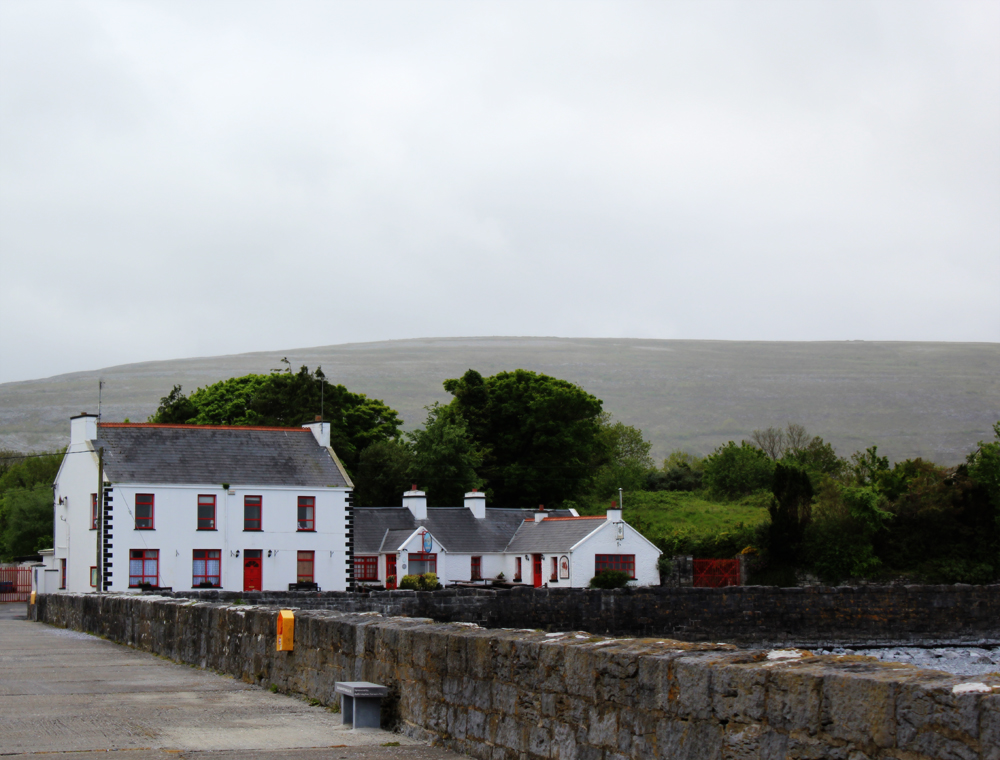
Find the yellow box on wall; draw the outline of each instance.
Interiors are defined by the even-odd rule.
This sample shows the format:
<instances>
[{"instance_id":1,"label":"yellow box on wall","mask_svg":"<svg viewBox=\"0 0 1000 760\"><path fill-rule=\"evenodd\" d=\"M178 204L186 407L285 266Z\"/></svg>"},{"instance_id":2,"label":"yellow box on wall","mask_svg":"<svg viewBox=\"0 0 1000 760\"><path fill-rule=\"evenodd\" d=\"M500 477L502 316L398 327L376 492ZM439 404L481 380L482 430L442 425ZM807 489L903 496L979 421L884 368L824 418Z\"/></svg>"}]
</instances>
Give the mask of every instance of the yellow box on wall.
<instances>
[{"instance_id":1,"label":"yellow box on wall","mask_svg":"<svg viewBox=\"0 0 1000 760\"><path fill-rule=\"evenodd\" d=\"M277 622L277 651L292 651L294 639L294 615L292 611L288 610L280 610Z\"/></svg>"}]
</instances>

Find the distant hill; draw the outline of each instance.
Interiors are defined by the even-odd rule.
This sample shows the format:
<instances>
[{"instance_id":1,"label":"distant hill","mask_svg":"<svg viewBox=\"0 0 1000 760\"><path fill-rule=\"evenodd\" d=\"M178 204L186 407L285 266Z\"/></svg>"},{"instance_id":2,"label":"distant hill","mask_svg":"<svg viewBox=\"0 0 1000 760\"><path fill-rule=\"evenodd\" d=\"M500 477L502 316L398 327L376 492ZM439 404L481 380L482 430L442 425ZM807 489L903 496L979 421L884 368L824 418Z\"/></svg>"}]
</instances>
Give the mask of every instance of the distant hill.
<instances>
[{"instance_id":1,"label":"distant hill","mask_svg":"<svg viewBox=\"0 0 1000 760\"><path fill-rule=\"evenodd\" d=\"M409 430L425 420L424 405L449 399L440 383L473 367L486 375L522 367L573 381L603 400L615 417L643 429L659 460L675 447L702 454L731 439L740 440L756 428L796 422L833 443L842 456L875 443L894 460L921 455L943 464L959 463L979 439L992 438L991 424L1000 418L1000 344L873 342L749 342L495 337L403 340L133 364L24 382L0 384L0 447L34 451L64 445L68 439L68 417L81 411L96 412L98 377L105 378L103 419L144 421L174 384L181 384L187 392L215 381L252 372L267 373L286 355L294 367L321 365L331 381L382 399L401 412Z\"/></svg>"}]
</instances>

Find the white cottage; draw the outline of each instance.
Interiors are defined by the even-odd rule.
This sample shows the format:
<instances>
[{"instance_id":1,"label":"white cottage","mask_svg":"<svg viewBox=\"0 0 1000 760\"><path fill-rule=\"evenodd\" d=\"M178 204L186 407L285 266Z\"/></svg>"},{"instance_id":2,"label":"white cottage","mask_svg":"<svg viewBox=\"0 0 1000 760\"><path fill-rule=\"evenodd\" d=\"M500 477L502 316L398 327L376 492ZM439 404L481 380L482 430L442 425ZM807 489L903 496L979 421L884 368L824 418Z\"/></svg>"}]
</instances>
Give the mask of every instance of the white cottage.
<instances>
[{"instance_id":1,"label":"white cottage","mask_svg":"<svg viewBox=\"0 0 1000 760\"><path fill-rule=\"evenodd\" d=\"M534 510L486 508L484 493L467 492L463 508L427 508L425 494L415 489L404 493L402 508L357 508L354 512L354 573L356 581L395 587L402 575L435 572L443 584L498 577L539 587L586 587L595 574L608 568L626 571L639 585L659 584L657 561L661 551L624 521L620 509L609 510L606 516L582 517L574 510Z\"/></svg>"},{"instance_id":2,"label":"white cottage","mask_svg":"<svg viewBox=\"0 0 1000 760\"><path fill-rule=\"evenodd\" d=\"M350 551L350 495L353 485L330 445L330 424L320 421L297 428L98 423L95 415L83 414L71 419L71 442L54 483L55 535L54 563L59 572L59 588L76 592L166 587L175 589L216 588L231 590L287 590L291 584L340 591L349 587ZM103 448L103 483L98 487L99 456Z\"/></svg>"}]
</instances>

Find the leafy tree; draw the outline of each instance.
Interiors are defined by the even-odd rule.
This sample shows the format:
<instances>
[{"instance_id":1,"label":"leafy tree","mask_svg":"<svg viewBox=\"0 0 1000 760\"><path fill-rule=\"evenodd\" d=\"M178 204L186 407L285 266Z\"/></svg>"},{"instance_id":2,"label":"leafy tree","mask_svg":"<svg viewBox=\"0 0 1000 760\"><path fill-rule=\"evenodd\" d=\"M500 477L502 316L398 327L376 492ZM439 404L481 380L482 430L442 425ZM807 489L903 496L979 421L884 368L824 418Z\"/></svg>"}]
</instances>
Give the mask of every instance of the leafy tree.
<instances>
[{"instance_id":1,"label":"leafy tree","mask_svg":"<svg viewBox=\"0 0 1000 760\"><path fill-rule=\"evenodd\" d=\"M600 461L605 449L600 437L601 401L574 384L542 374L521 369L484 378L472 369L461 378L445 380L444 388L455 396L450 405L466 422L471 439L483 453L483 461L478 473L487 483L491 497L500 505L527 507L541 504L556 505L576 495L591 475L594 461Z\"/></svg>"},{"instance_id":2,"label":"leafy tree","mask_svg":"<svg viewBox=\"0 0 1000 760\"><path fill-rule=\"evenodd\" d=\"M356 499L359 506L401 506L402 494L411 484L411 472L413 465L413 451L405 440L386 440L372 443L361 452L356 473L354 478Z\"/></svg>"},{"instance_id":3,"label":"leafy tree","mask_svg":"<svg viewBox=\"0 0 1000 760\"><path fill-rule=\"evenodd\" d=\"M654 467L653 461L649 454L652 444L644 439L642 431L636 427L627 425L621 422L612 422L611 415L605 412L600 416L600 429L598 438L603 450L598 454L604 461L597 467L594 475L593 490L597 498L605 498L615 493L619 487L629 491L641 490L646 486L647 476Z\"/></svg>"},{"instance_id":4,"label":"leafy tree","mask_svg":"<svg viewBox=\"0 0 1000 760\"><path fill-rule=\"evenodd\" d=\"M863 452L855 452L851 457L850 470L857 485L863 487L873 486L877 487L884 474L889 471L888 457L877 456L877 446L871 446Z\"/></svg>"},{"instance_id":5,"label":"leafy tree","mask_svg":"<svg viewBox=\"0 0 1000 760\"><path fill-rule=\"evenodd\" d=\"M401 423L397 412L379 400L348 391L344 386L329 384L320 367L313 372L303 365L297 373L275 371L268 375L252 374L222 381L194 391L185 400L178 385L161 402L161 406L150 421L207 425L249 425L294 427L313 421L322 409L324 416L331 424L331 443L341 460L352 474L356 469L361 451L373 443L398 438ZM197 412L189 417L192 407Z\"/></svg>"},{"instance_id":6,"label":"leafy tree","mask_svg":"<svg viewBox=\"0 0 1000 760\"><path fill-rule=\"evenodd\" d=\"M12 488L6 491L0 499L0 556L8 560L14 557L28 555L42 548L49 548L53 547L54 516L52 490L49 485L40 484L27 488Z\"/></svg>"},{"instance_id":7,"label":"leafy tree","mask_svg":"<svg viewBox=\"0 0 1000 760\"><path fill-rule=\"evenodd\" d=\"M483 456L470 436L466 422L452 407L435 404L429 407L425 427L407 434L412 444L413 455L411 474L418 484L427 491L429 504L436 506L452 506L462 504L464 493L483 484L477 473L478 467L482 464Z\"/></svg>"},{"instance_id":8,"label":"leafy tree","mask_svg":"<svg viewBox=\"0 0 1000 760\"><path fill-rule=\"evenodd\" d=\"M705 458L703 483L717 496L732 499L741 497L760 489L769 488L771 484L775 463L764 451L746 442L739 445L730 441Z\"/></svg>"},{"instance_id":9,"label":"leafy tree","mask_svg":"<svg viewBox=\"0 0 1000 760\"><path fill-rule=\"evenodd\" d=\"M813 489L808 473L803 469L778 463L775 468L772 485L773 501L769 509L771 519L769 534L769 546L772 556L780 562L796 561L804 530L810 519Z\"/></svg>"},{"instance_id":10,"label":"leafy tree","mask_svg":"<svg viewBox=\"0 0 1000 760\"><path fill-rule=\"evenodd\" d=\"M843 472L847 463L837 455L832 445L825 442L820 436L815 436L807 443L801 446L787 448L781 461L803 468L815 476L824 475L838 476Z\"/></svg>"},{"instance_id":11,"label":"leafy tree","mask_svg":"<svg viewBox=\"0 0 1000 760\"><path fill-rule=\"evenodd\" d=\"M979 442L977 451L969 455L967 459L967 468L968 476L983 487L989 495L991 501L996 509L997 524L1000 525L1000 420L992 426L996 439L992 442Z\"/></svg>"},{"instance_id":12,"label":"leafy tree","mask_svg":"<svg viewBox=\"0 0 1000 760\"><path fill-rule=\"evenodd\" d=\"M868 577L878 572L882 564L874 549L873 540L877 532L883 529L893 515L884 509L886 498L871 486L844 486L827 477L814 507L815 518L807 529L806 551L813 568L824 582L839 582L851 577Z\"/></svg>"},{"instance_id":13,"label":"leafy tree","mask_svg":"<svg viewBox=\"0 0 1000 760\"><path fill-rule=\"evenodd\" d=\"M686 468L694 472L703 472L704 468L704 458L682 450L675 450L670 452L663 462L662 469L665 472L675 468Z\"/></svg>"}]
</instances>

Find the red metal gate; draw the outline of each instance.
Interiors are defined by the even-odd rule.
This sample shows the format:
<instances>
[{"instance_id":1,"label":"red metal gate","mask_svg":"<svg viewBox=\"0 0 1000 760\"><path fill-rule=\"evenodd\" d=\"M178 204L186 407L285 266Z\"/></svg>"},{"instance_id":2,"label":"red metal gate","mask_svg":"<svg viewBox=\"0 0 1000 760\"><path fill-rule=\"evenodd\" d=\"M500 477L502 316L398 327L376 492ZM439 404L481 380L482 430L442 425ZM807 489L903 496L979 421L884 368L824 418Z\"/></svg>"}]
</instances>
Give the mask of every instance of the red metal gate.
<instances>
[{"instance_id":1,"label":"red metal gate","mask_svg":"<svg viewBox=\"0 0 1000 760\"><path fill-rule=\"evenodd\" d=\"M694 559L693 564L693 587L715 587L736 586L740 585L740 575L739 560L735 559L728 560L718 559Z\"/></svg>"},{"instance_id":2,"label":"red metal gate","mask_svg":"<svg viewBox=\"0 0 1000 760\"><path fill-rule=\"evenodd\" d=\"M29 600L31 589L31 567L0 567L0 603L7 602L25 602Z\"/></svg>"}]
</instances>

